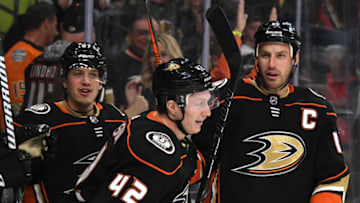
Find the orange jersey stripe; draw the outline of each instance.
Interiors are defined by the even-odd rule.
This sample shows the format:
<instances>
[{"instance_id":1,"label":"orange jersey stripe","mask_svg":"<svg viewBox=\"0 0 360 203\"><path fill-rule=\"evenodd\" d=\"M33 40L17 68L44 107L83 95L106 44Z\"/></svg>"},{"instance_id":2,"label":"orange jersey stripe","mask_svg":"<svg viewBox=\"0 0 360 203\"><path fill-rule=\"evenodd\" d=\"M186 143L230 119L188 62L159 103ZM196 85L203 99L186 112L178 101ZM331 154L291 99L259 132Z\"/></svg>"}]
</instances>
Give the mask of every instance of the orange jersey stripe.
<instances>
[{"instance_id":1,"label":"orange jersey stripe","mask_svg":"<svg viewBox=\"0 0 360 203\"><path fill-rule=\"evenodd\" d=\"M51 127L50 129L52 130L67 126L78 125L82 125L87 123L84 121L80 121L82 122L78 122L66 123Z\"/></svg>"},{"instance_id":2,"label":"orange jersey stripe","mask_svg":"<svg viewBox=\"0 0 360 203\"><path fill-rule=\"evenodd\" d=\"M45 200L47 201L45 202L49 202L46 191L43 181L41 181L41 186Z\"/></svg>"},{"instance_id":3,"label":"orange jersey stripe","mask_svg":"<svg viewBox=\"0 0 360 203\"><path fill-rule=\"evenodd\" d=\"M244 99L254 101L261 101L264 99L260 98L253 98L245 96L234 96L233 99Z\"/></svg>"},{"instance_id":4,"label":"orange jersey stripe","mask_svg":"<svg viewBox=\"0 0 360 203\"><path fill-rule=\"evenodd\" d=\"M314 106L322 108L326 108L326 106L324 105L322 105L314 103L308 103L294 102L296 103L286 104L284 105L289 107L290 106L298 105L305 106Z\"/></svg>"},{"instance_id":5,"label":"orange jersey stripe","mask_svg":"<svg viewBox=\"0 0 360 203\"><path fill-rule=\"evenodd\" d=\"M333 112L327 112L326 114L330 116L334 116L337 117L337 114Z\"/></svg>"},{"instance_id":6,"label":"orange jersey stripe","mask_svg":"<svg viewBox=\"0 0 360 203\"><path fill-rule=\"evenodd\" d=\"M118 122L122 122L122 123L126 121L122 120L105 120L104 122L114 123Z\"/></svg>"},{"instance_id":7,"label":"orange jersey stripe","mask_svg":"<svg viewBox=\"0 0 360 203\"><path fill-rule=\"evenodd\" d=\"M321 181L320 181L319 185L320 184L324 182L338 178L344 174L348 171L348 167L346 166L344 170L338 174L332 177L330 177Z\"/></svg>"},{"instance_id":8,"label":"orange jersey stripe","mask_svg":"<svg viewBox=\"0 0 360 203\"><path fill-rule=\"evenodd\" d=\"M132 155L135 158L142 163L149 166L149 167L153 168L158 171L166 175L172 175L176 173L182 166L183 165L183 161L181 161L177 168L176 168L172 171L168 171L170 172L161 169L158 167L142 159L135 154L132 149L130 145L130 139L131 133L130 128L131 124L131 120L130 119L127 128L128 133L127 140L127 144L129 151ZM185 154L181 159L185 158L186 156Z\"/></svg>"}]
</instances>

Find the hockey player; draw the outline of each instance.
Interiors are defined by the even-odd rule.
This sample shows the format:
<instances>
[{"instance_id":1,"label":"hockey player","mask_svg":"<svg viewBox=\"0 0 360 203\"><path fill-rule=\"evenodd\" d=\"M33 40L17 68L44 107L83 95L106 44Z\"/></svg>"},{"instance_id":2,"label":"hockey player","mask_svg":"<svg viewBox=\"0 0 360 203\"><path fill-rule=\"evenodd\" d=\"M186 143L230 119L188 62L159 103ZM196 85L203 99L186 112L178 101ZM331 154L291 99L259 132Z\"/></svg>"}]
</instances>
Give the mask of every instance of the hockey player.
<instances>
[{"instance_id":1,"label":"hockey player","mask_svg":"<svg viewBox=\"0 0 360 203\"><path fill-rule=\"evenodd\" d=\"M24 203L40 199L46 202L71 202L74 197L72 192L79 174L93 161L106 140L116 127L125 122L125 116L113 105L97 102L98 93L103 88L105 79L105 62L99 46L95 43L74 43L68 46L61 58L62 72L62 83L65 99L59 102L39 104L24 109L20 115L15 119L15 125L20 127L26 124L31 124L44 123L49 125L52 133L57 134L57 139L50 145L48 150L55 154L51 157L45 156L42 161L43 168L41 170L41 174L37 177L41 182L41 187L38 183L26 191Z\"/></svg>"},{"instance_id":2,"label":"hockey player","mask_svg":"<svg viewBox=\"0 0 360 203\"><path fill-rule=\"evenodd\" d=\"M127 126L121 126L113 132L113 141L105 144L99 156L82 175L78 181L76 193L79 201L85 202L172 202L187 202L189 180L195 181L202 170L202 156L198 153L188 136L199 132L204 121L211 114L208 102L211 95L208 89L212 87L210 74L200 65L194 64L187 58L178 58L162 64L154 71L153 90L158 102L157 111L146 112L134 117L129 121Z\"/></svg>"},{"instance_id":3,"label":"hockey player","mask_svg":"<svg viewBox=\"0 0 360 203\"><path fill-rule=\"evenodd\" d=\"M51 44L58 33L57 26L56 9L51 4L44 2L41 2L34 4L28 8L26 14L19 16L19 25L15 25L24 30L24 32L20 39L16 39L16 43L5 53L5 60L9 84L10 97L13 111L16 116L19 113L25 91L25 70L29 64L33 62L35 58L41 55L46 47ZM13 33L18 34L19 32Z\"/></svg>"},{"instance_id":4,"label":"hockey player","mask_svg":"<svg viewBox=\"0 0 360 203\"><path fill-rule=\"evenodd\" d=\"M344 202L349 180L349 171L344 162L343 151L336 123L336 114L327 100L309 88L296 87L288 83L299 61L300 42L295 28L291 23L282 21L272 21L260 26L255 36L256 46L255 54L257 66L257 72L256 79L242 79L237 87L225 131L219 159L219 167L215 171L210 190L212 194L208 197L206 202L244 202L261 203L266 202L289 203L339 203ZM195 143L202 143L209 139L207 132L212 131L211 125L206 124L201 135L195 137ZM207 150L199 147L200 151Z\"/></svg>"},{"instance_id":5,"label":"hockey player","mask_svg":"<svg viewBox=\"0 0 360 203\"><path fill-rule=\"evenodd\" d=\"M60 72L61 68L60 59L66 48L73 42L81 42L85 41L84 22L84 15L85 9L83 4L75 3L64 11L64 15L61 24L61 38L45 48L45 52L35 59L25 70L25 93L23 98L22 109L36 104L48 102L58 101L62 99L63 95L61 92L61 85L58 81L60 80ZM95 41L95 33L93 33L93 41Z\"/></svg>"}]
</instances>

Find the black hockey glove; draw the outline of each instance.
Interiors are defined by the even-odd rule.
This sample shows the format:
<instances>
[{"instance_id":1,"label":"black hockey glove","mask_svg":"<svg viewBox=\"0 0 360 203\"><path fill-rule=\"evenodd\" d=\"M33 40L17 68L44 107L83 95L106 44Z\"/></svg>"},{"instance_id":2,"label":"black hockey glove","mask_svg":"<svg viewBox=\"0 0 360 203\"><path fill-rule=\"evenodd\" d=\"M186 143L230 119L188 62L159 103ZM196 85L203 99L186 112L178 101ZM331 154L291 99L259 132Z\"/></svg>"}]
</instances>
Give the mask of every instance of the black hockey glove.
<instances>
[{"instance_id":1,"label":"black hockey glove","mask_svg":"<svg viewBox=\"0 0 360 203\"><path fill-rule=\"evenodd\" d=\"M17 128L16 129L15 134L16 132L17 142L19 144L21 144L26 141L32 138L41 136L46 134L50 132L50 128L49 125L45 124L26 124L21 127Z\"/></svg>"},{"instance_id":2,"label":"black hockey glove","mask_svg":"<svg viewBox=\"0 0 360 203\"><path fill-rule=\"evenodd\" d=\"M55 158L55 156L57 149L57 135L55 131L51 131L49 136L45 137L42 141L42 146L43 144L42 151L42 155L44 159L50 159Z\"/></svg>"},{"instance_id":3,"label":"black hockey glove","mask_svg":"<svg viewBox=\"0 0 360 203\"><path fill-rule=\"evenodd\" d=\"M15 132L17 137L17 141L19 144L19 149L25 150L27 152L31 154L32 158L39 157L43 156L42 155L43 144L42 143L43 139L50 136L50 129L49 125L45 124L25 124L24 126L16 128Z\"/></svg>"},{"instance_id":4,"label":"black hockey glove","mask_svg":"<svg viewBox=\"0 0 360 203\"><path fill-rule=\"evenodd\" d=\"M20 162L22 166L26 180L26 184L27 183L31 180L32 173L31 162L31 155L25 151L23 150L17 150L16 152L18 159Z\"/></svg>"},{"instance_id":5,"label":"black hockey glove","mask_svg":"<svg viewBox=\"0 0 360 203\"><path fill-rule=\"evenodd\" d=\"M2 153L0 157L0 172L2 179L0 182L0 187L4 187L7 188L20 186L20 185L28 183L31 179L31 155L26 152L22 150L16 150L4 149L4 147L1 151Z\"/></svg>"}]
</instances>

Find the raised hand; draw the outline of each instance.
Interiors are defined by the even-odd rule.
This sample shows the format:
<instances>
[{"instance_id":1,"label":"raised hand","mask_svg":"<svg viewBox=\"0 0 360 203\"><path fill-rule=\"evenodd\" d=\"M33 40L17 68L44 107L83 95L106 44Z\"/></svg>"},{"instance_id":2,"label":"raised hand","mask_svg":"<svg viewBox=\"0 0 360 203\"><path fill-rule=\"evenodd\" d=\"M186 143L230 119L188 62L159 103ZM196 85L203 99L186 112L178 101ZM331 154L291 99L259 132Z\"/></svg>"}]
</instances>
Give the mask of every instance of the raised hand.
<instances>
[{"instance_id":1,"label":"raised hand","mask_svg":"<svg viewBox=\"0 0 360 203\"><path fill-rule=\"evenodd\" d=\"M242 33L246 25L247 17L248 19L248 14L245 13L245 1L243 0L239 0L237 14L236 26L235 26L234 30L239 32Z\"/></svg>"}]
</instances>

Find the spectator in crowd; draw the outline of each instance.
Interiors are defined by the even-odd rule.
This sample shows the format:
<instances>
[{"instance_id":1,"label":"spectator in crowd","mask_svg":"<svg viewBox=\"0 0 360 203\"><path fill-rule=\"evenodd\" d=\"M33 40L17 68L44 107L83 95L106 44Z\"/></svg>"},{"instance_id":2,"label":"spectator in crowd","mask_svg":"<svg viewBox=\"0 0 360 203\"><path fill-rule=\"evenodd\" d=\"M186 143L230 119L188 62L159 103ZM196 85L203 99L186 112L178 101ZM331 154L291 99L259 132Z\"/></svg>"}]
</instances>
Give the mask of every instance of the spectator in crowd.
<instances>
[{"instance_id":1,"label":"spectator in crowd","mask_svg":"<svg viewBox=\"0 0 360 203\"><path fill-rule=\"evenodd\" d=\"M348 116L352 114L356 110L356 105L355 100L351 98L354 95L356 95L358 82L359 82L354 70L351 71L352 68L347 69L346 62L347 57L349 57L347 48L343 45L337 44L333 44L329 45L325 48L326 61L330 71L326 76L326 87L325 96L334 106L337 111L338 115L337 123L340 133L342 140L344 144L348 144L349 136L349 123ZM348 60L349 62L352 60Z\"/></svg>"},{"instance_id":2,"label":"spectator in crowd","mask_svg":"<svg viewBox=\"0 0 360 203\"><path fill-rule=\"evenodd\" d=\"M125 111L129 117L140 113L149 109L154 110L156 109L156 105L155 96L153 95L152 88L153 77L156 67L155 58L152 45L150 42L144 54L144 61L142 66L141 75L128 82L125 89L127 99L129 106ZM183 57L181 50L176 40L172 35L168 34L160 34L156 37L160 55L161 61L164 63L169 61L172 58L179 58Z\"/></svg>"},{"instance_id":3,"label":"spectator in crowd","mask_svg":"<svg viewBox=\"0 0 360 203\"><path fill-rule=\"evenodd\" d=\"M256 32L261 25L262 25L264 20L263 20L261 16L257 11L258 10L252 10L254 11L249 11L248 16L249 16L247 20L246 25L242 34L242 44L240 48L241 50L241 55L243 58L243 67L245 71L245 74L250 72L254 65L255 59L254 53L255 47L255 41L254 37ZM276 7L272 7L269 17L268 21L273 21L277 20L277 11Z\"/></svg>"},{"instance_id":4,"label":"spectator in crowd","mask_svg":"<svg viewBox=\"0 0 360 203\"><path fill-rule=\"evenodd\" d=\"M326 91L325 96L331 103L337 107L350 108L348 95L351 95L351 89L347 89L348 87L350 88L357 84L358 80L357 76L355 75L354 71L347 71L346 64L346 57L348 57L348 51L344 45L337 44L333 44L325 47L325 52L328 68L329 66L330 72L326 76L327 80L326 85ZM350 106L354 107L354 104Z\"/></svg>"},{"instance_id":5,"label":"spectator in crowd","mask_svg":"<svg viewBox=\"0 0 360 203\"><path fill-rule=\"evenodd\" d=\"M44 49L51 44L58 33L57 28L57 24L56 11L52 5L43 2L32 5L27 11L26 14L19 16L19 22L25 31L22 39L12 46L5 55L5 61L7 69L8 79L10 95L14 113L17 114L23 102L23 97L25 93L25 70L34 59L43 53Z\"/></svg>"},{"instance_id":6,"label":"spectator in crowd","mask_svg":"<svg viewBox=\"0 0 360 203\"><path fill-rule=\"evenodd\" d=\"M126 83L130 81L132 76L140 74L143 61L143 56L145 52L147 46L151 39L150 34L149 27L146 16L142 15L143 16L137 16L134 20L128 31L128 35L130 43L128 48L121 52L114 64L113 64L108 67L109 75L109 85L112 87L116 106L122 109L127 109L127 103L125 93L125 89ZM155 32L158 33L159 29L158 23L153 19L152 23L154 27Z\"/></svg>"},{"instance_id":7,"label":"spectator in crowd","mask_svg":"<svg viewBox=\"0 0 360 203\"><path fill-rule=\"evenodd\" d=\"M346 27L344 20L344 6L343 2L335 1L322 0L313 3L317 6L316 19L315 26L317 34L314 39L314 43L317 45L327 46L327 45L344 43L343 38L343 31Z\"/></svg>"},{"instance_id":8,"label":"spectator in crowd","mask_svg":"<svg viewBox=\"0 0 360 203\"><path fill-rule=\"evenodd\" d=\"M172 0L151 0L150 3L151 14L155 17L154 18L158 20L160 27L160 32L163 33L172 34L174 37L176 33L176 28L175 28L177 20L178 15L176 2Z\"/></svg>"},{"instance_id":9,"label":"spectator in crowd","mask_svg":"<svg viewBox=\"0 0 360 203\"><path fill-rule=\"evenodd\" d=\"M23 110L19 116L15 118L15 126L20 127L27 125L45 124L49 126L52 134L56 134L56 139L47 139L48 146L47 152L43 154L43 159L36 160L39 166L34 177L38 183L26 190L24 203L36 202L37 199L45 200L49 202L74 202L74 187L78 176L97 155L101 147L112 134L114 129L125 122L125 114L121 113L118 108L102 102L98 102L99 93L103 87L105 80L106 73L104 57L99 46L95 43L88 43L84 42L78 43L74 42L67 47L61 58L62 76L61 82L65 96L63 100L56 102L37 104ZM17 134L17 138L21 138L25 135ZM34 144L29 143L30 149Z\"/></svg>"},{"instance_id":10,"label":"spectator in crowd","mask_svg":"<svg viewBox=\"0 0 360 203\"><path fill-rule=\"evenodd\" d=\"M74 3L68 8L64 12L63 20L60 24L61 39L56 41L45 49L45 52L26 68L25 73L25 89L26 89L22 108L26 108L36 104L47 102L55 102L63 99L63 95L61 90L60 77L60 71L61 67L60 62L60 58L64 51L71 42L81 42L85 41L84 22L84 5L79 3ZM95 35L93 32L93 40L95 40Z\"/></svg>"},{"instance_id":11,"label":"spectator in crowd","mask_svg":"<svg viewBox=\"0 0 360 203\"><path fill-rule=\"evenodd\" d=\"M181 48L185 56L192 58L195 61L199 60L201 54L202 46L203 28L204 30L203 23L204 14L203 7L203 0L185 0L183 9L179 11L177 26L181 31L182 35L179 40Z\"/></svg>"},{"instance_id":12,"label":"spectator in crowd","mask_svg":"<svg viewBox=\"0 0 360 203\"><path fill-rule=\"evenodd\" d=\"M254 36L259 27L262 25L263 21L260 15L258 15L255 11L253 12L248 13L249 16L246 25L242 34L242 42L243 42L240 48L241 48L241 54L243 58L243 64L245 69L251 69L254 65L254 47L255 45Z\"/></svg>"},{"instance_id":13,"label":"spectator in crowd","mask_svg":"<svg viewBox=\"0 0 360 203\"><path fill-rule=\"evenodd\" d=\"M227 61L218 44L216 39L212 35L211 41L210 54L212 65L211 74L213 82L214 81L222 80L223 79L227 78L231 78L230 71ZM237 43L238 47L240 47L242 42L241 43L241 39L242 33L246 25L246 23L248 16L244 11L245 9L245 4L244 0L240 0L238 3L235 22L233 32L233 34Z\"/></svg>"}]
</instances>

